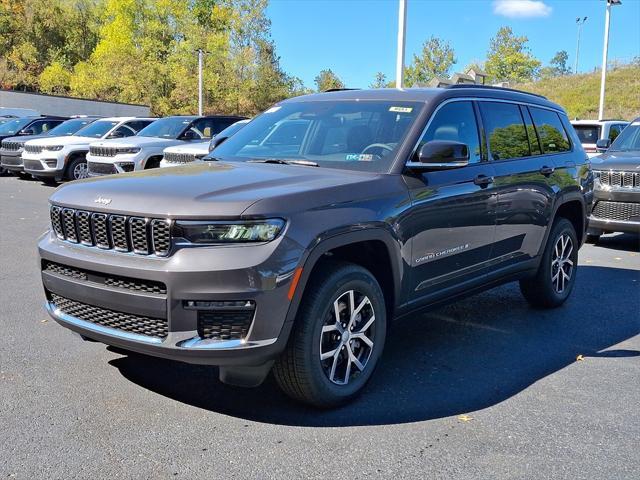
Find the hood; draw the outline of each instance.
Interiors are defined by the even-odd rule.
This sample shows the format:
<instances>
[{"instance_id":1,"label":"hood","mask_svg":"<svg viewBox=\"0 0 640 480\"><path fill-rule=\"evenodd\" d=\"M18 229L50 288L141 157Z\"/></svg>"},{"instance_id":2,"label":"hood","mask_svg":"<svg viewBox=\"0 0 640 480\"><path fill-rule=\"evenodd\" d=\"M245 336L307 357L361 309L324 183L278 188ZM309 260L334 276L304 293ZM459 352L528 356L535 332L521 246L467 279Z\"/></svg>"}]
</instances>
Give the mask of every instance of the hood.
<instances>
[{"instance_id":1,"label":"hood","mask_svg":"<svg viewBox=\"0 0 640 480\"><path fill-rule=\"evenodd\" d=\"M154 217L223 219L240 217L251 205L264 202L264 208L252 209L254 215L285 215L292 212L385 194L397 182L385 182L386 175L304 166L244 163L204 162L166 169L157 169L88 179L65 184L53 193L50 199L54 204L87 210ZM100 196L101 202L96 201Z\"/></svg>"},{"instance_id":2,"label":"hood","mask_svg":"<svg viewBox=\"0 0 640 480\"><path fill-rule=\"evenodd\" d=\"M95 141L96 139L92 137L76 136L73 135L69 136L48 136L42 137L29 143L31 145L35 146L56 145L87 145Z\"/></svg>"},{"instance_id":3,"label":"hood","mask_svg":"<svg viewBox=\"0 0 640 480\"><path fill-rule=\"evenodd\" d=\"M111 139L105 140L99 140L93 139L91 143L92 146L125 148L130 147L168 147L173 145L177 145L185 143L184 141L175 139L170 139L154 137L145 137L134 136L126 138Z\"/></svg>"},{"instance_id":4,"label":"hood","mask_svg":"<svg viewBox=\"0 0 640 480\"><path fill-rule=\"evenodd\" d=\"M591 159L592 167L595 170L600 170L605 169L616 170L635 171L640 172L640 151L636 150L637 151L614 151L606 152L599 156Z\"/></svg>"},{"instance_id":5,"label":"hood","mask_svg":"<svg viewBox=\"0 0 640 480\"><path fill-rule=\"evenodd\" d=\"M24 143L27 141L44 137L46 137L46 135L24 135L22 136L3 137L1 141L14 142L19 142Z\"/></svg>"},{"instance_id":6,"label":"hood","mask_svg":"<svg viewBox=\"0 0 640 480\"><path fill-rule=\"evenodd\" d=\"M209 154L209 141L205 142L201 142L182 145L178 145L166 148L163 153L177 153L200 154Z\"/></svg>"}]
</instances>

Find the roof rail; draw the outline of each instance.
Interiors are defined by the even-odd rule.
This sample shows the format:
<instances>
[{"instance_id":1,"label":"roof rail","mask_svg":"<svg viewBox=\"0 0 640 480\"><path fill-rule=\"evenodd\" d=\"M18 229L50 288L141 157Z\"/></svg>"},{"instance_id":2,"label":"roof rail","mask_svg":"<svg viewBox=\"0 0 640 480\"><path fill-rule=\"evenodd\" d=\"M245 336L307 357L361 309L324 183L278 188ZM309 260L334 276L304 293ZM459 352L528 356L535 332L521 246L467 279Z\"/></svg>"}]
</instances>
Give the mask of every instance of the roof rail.
<instances>
[{"instance_id":1,"label":"roof rail","mask_svg":"<svg viewBox=\"0 0 640 480\"><path fill-rule=\"evenodd\" d=\"M331 89L324 90L323 93L340 91L344 91L361 90L358 88L329 88Z\"/></svg>"},{"instance_id":2,"label":"roof rail","mask_svg":"<svg viewBox=\"0 0 640 480\"><path fill-rule=\"evenodd\" d=\"M454 84L443 87L444 88L451 89L474 88L492 90L507 91L525 94L535 96L540 98L547 99L545 96L521 90L503 87L486 85L474 84Z\"/></svg>"}]
</instances>

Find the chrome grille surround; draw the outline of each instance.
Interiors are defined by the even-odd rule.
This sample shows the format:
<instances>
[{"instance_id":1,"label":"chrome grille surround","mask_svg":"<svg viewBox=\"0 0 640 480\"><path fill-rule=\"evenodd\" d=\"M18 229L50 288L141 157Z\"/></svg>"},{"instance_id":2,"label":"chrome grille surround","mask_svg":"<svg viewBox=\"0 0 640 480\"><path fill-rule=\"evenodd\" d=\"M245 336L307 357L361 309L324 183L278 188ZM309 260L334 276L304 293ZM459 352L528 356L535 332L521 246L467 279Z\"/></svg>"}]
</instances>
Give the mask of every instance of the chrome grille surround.
<instances>
[{"instance_id":1,"label":"chrome grille surround","mask_svg":"<svg viewBox=\"0 0 640 480\"><path fill-rule=\"evenodd\" d=\"M53 204L50 208L51 226L53 231L59 239L101 249L141 255L153 255L164 257L170 254L172 243L172 219L153 219L142 217L100 213L61 207Z\"/></svg>"},{"instance_id":2,"label":"chrome grille surround","mask_svg":"<svg viewBox=\"0 0 640 480\"><path fill-rule=\"evenodd\" d=\"M629 188L640 189L640 172L624 171L615 171L593 170L594 174L601 186L614 189L624 188L625 189Z\"/></svg>"},{"instance_id":3,"label":"chrome grille surround","mask_svg":"<svg viewBox=\"0 0 640 480\"><path fill-rule=\"evenodd\" d=\"M113 157L117 155L118 151L119 150L115 147L92 146L89 146L89 153L92 155L102 157Z\"/></svg>"},{"instance_id":4,"label":"chrome grille surround","mask_svg":"<svg viewBox=\"0 0 640 480\"><path fill-rule=\"evenodd\" d=\"M34 145L26 145L25 143L24 150L25 152L39 154L37 153L41 153L44 149L44 146Z\"/></svg>"},{"instance_id":5,"label":"chrome grille surround","mask_svg":"<svg viewBox=\"0 0 640 480\"><path fill-rule=\"evenodd\" d=\"M17 152L24 149L24 142L10 142L2 141L0 151L6 151Z\"/></svg>"}]
</instances>

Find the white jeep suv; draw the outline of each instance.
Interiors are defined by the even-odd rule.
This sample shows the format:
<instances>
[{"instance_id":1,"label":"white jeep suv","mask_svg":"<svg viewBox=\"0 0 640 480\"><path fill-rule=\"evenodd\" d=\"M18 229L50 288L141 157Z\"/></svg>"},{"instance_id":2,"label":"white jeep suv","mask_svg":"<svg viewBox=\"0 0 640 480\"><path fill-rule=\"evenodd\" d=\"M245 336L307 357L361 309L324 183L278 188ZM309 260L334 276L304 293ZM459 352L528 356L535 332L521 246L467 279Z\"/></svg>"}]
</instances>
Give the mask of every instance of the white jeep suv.
<instances>
[{"instance_id":1,"label":"white jeep suv","mask_svg":"<svg viewBox=\"0 0 640 480\"><path fill-rule=\"evenodd\" d=\"M89 153L87 157L89 177L127 172L159 167L165 148L190 142L202 142L208 140L217 133L241 118L230 116L173 116L160 119L138 133L136 137L125 140L108 140L92 143L89 148Z\"/></svg>"},{"instance_id":2,"label":"white jeep suv","mask_svg":"<svg viewBox=\"0 0 640 480\"><path fill-rule=\"evenodd\" d=\"M613 142L621 132L630 122L622 120L573 120L571 122L586 153L591 158L601 153L597 148L596 143L600 140L609 140L609 145Z\"/></svg>"},{"instance_id":3,"label":"white jeep suv","mask_svg":"<svg viewBox=\"0 0 640 480\"><path fill-rule=\"evenodd\" d=\"M74 135L57 137L45 137L26 142L22 156L24 165L24 171L36 178L49 182L57 182L64 179L75 180L87 177L87 164L86 156L89 149L89 145L97 139L114 139L132 136L156 120L152 118L117 117L97 119L78 131Z\"/></svg>"}]
</instances>

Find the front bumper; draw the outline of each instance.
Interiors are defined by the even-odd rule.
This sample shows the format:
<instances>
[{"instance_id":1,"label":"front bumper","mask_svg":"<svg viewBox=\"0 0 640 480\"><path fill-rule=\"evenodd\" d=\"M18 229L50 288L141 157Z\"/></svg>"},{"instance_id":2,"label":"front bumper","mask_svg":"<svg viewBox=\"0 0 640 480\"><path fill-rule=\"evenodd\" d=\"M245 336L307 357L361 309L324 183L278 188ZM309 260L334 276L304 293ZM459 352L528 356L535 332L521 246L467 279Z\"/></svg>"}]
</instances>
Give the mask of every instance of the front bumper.
<instances>
[{"instance_id":1,"label":"front bumper","mask_svg":"<svg viewBox=\"0 0 640 480\"><path fill-rule=\"evenodd\" d=\"M252 367L266 365L279 354L286 344L291 323L285 321L289 308L288 287L297 262L290 253L300 248L284 237L267 244L251 246L181 248L166 258L108 251L62 241L47 233L39 241L39 251L42 262L51 262L89 272L85 279L42 270L42 278L47 298L46 309L58 323L84 336L124 349L154 356L191 363L225 366ZM251 301L256 305L249 330L244 338L225 339L201 338L198 326L200 310L188 307L186 301L220 302L229 301ZM93 314L70 314L55 304L56 297L62 297L114 314L152 317L166 323L167 334L162 338L124 330L95 322ZM150 293L133 288L110 285L99 280L104 275L125 281L137 280L162 283L167 287L163 293Z\"/></svg>"},{"instance_id":2,"label":"front bumper","mask_svg":"<svg viewBox=\"0 0 640 480\"><path fill-rule=\"evenodd\" d=\"M62 175L63 169L57 167L61 164L65 164L63 159L62 163L59 158L53 154L49 156L38 156L37 158L31 157L24 153L23 160L24 172L38 178L56 178L60 179Z\"/></svg>"},{"instance_id":3,"label":"front bumper","mask_svg":"<svg viewBox=\"0 0 640 480\"><path fill-rule=\"evenodd\" d=\"M129 172L141 169L144 159L144 153L141 152L136 154L120 154L113 157L101 157L89 154L87 155L88 177L95 177Z\"/></svg>"},{"instance_id":4,"label":"front bumper","mask_svg":"<svg viewBox=\"0 0 640 480\"><path fill-rule=\"evenodd\" d=\"M588 233L593 234L600 234L606 232L640 233L640 189L636 188L622 187L617 188L596 188L594 191L594 204L590 217L589 215Z\"/></svg>"},{"instance_id":5,"label":"front bumper","mask_svg":"<svg viewBox=\"0 0 640 480\"><path fill-rule=\"evenodd\" d=\"M4 152L0 152L0 165L5 169L14 172L22 172L24 169L22 157L21 152L11 152L11 154Z\"/></svg>"}]
</instances>

